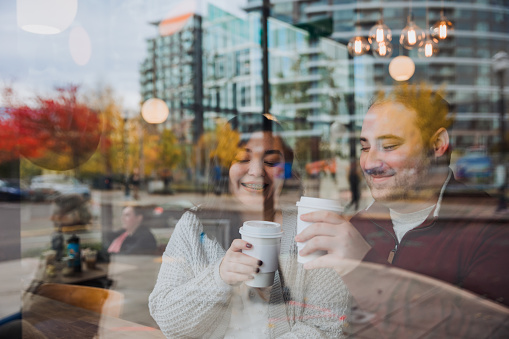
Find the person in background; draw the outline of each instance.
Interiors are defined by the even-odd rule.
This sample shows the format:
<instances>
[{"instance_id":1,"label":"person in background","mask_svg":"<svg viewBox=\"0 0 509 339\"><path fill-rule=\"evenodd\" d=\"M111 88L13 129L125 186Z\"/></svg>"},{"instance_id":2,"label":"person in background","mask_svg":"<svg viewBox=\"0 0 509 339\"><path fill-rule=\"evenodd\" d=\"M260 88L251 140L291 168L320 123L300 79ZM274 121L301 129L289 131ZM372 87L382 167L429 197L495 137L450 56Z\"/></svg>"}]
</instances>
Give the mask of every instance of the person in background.
<instances>
[{"instance_id":1,"label":"person in background","mask_svg":"<svg viewBox=\"0 0 509 339\"><path fill-rule=\"evenodd\" d=\"M157 246L156 240L148 227L143 226L143 216L139 207L133 206L128 206L123 209L121 218L122 224L122 229L110 234L107 249L108 254L154 254L156 250Z\"/></svg>"},{"instance_id":2,"label":"person in background","mask_svg":"<svg viewBox=\"0 0 509 339\"><path fill-rule=\"evenodd\" d=\"M141 183L141 178L139 168L134 168L133 172L129 179L129 183L131 191L133 192L133 196L134 200L139 200L139 191Z\"/></svg>"},{"instance_id":3,"label":"person in background","mask_svg":"<svg viewBox=\"0 0 509 339\"><path fill-rule=\"evenodd\" d=\"M348 209L353 206L354 206L356 212L359 208L360 196L360 177L357 169L357 165L355 161L352 161L349 171L348 176L348 180L350 188L351 194L351 200L349 204L344 209Z\"/></svg>"}]
</instances>

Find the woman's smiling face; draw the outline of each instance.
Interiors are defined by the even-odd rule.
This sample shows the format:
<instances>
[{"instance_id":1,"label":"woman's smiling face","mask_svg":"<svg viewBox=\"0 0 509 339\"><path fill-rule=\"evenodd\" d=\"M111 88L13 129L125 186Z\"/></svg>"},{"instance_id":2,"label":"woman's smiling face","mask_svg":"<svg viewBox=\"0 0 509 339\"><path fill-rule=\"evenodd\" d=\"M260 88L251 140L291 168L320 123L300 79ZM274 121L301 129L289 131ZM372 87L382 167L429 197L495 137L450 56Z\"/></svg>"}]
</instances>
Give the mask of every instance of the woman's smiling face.
<instances>
[{"instance_id":1,"label":"woman's smiling face","mask_svg":"<svg viewBox=\"0 0 509 339\"><path fill-rule=\"evenodd\" d=\"M281 189L284 178L284 148L281 139L270 132L254 132L248 142L240 147L238 153L229 170L230 185L230 192L244 204L252 206L259 206L263 208L265 200L277 197Z\"/></svg>"}]
</instances>

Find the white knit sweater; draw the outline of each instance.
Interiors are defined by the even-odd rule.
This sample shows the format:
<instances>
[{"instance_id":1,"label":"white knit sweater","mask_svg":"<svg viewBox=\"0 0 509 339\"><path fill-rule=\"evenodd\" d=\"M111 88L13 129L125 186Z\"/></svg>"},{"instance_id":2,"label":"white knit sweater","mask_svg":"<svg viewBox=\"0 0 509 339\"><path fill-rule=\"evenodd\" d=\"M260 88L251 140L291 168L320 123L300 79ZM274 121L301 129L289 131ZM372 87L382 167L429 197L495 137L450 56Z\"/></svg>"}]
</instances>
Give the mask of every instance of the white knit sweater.
<instances>
[{"instance_id":1,"label":"white knit sweater","mask_svg":"<svg viewBox=\"0 0 509 339\"><path fill-rule=\"evenodd\" d=\"M233 288L222 280L219 273L219 267L225 251L216 240L209 239L203 232L203 227L198 217L192 212L186 212L176 226L163 256L163 260L156 284L149 298L149 306L151 315L168 338L223 338L232 316L230 301ZM294 239L296 231L297 212L294 210L283 213L283 232L279 268L270 296L268 325L270 338L343 338L342 328L349 301L349 296L346 287L338 275L331 269L304 270L297 262L297 250Z\"/></svg>"}]
</instances>

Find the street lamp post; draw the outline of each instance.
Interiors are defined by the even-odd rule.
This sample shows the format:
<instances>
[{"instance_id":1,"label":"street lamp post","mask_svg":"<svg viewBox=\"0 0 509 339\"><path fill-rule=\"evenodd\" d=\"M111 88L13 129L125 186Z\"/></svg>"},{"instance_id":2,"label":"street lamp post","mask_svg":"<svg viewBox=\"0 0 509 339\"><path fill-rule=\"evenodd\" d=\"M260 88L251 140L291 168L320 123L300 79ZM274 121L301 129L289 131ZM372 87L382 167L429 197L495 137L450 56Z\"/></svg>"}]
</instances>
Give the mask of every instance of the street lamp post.
<instances>
[{"instance_id":1,"label":"street lamp post","mask_svg":"<svg viewBox=\"0 0 509 339\"><path fill-rule=\"evenodd\" d=\"M507 176L505 164L506 151L505 132L505 113L504 90L504 82L505 72L509 67L509 57L507 53L502 50L494 55L492 59L494 71L497 75L499 83L499 100L498 104L499 112L499 123L500 145L500 165L502 169L502 182L499 189L500 193L499 202L497 210L504 210L507 208L505 198L505 192L507 184Z\"/></svg>"}]
</instances>

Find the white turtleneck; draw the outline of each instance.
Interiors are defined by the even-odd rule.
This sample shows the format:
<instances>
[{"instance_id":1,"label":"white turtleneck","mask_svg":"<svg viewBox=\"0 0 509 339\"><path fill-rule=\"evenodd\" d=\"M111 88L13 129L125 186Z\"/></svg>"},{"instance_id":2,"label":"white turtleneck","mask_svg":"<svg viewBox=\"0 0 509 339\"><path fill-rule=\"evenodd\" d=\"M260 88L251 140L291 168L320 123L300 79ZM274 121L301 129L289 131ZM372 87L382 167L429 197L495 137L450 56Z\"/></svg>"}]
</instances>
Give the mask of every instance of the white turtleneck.
<instances>
[{"instance_id":1,"label":"white turtleneck","mask_svg":"<svg viewBox=\"0 0 509 339\"><path fill-rule=\"evenodd\" d=\"M449 170L449 174L442 187L437 203L430 206L422 210L416 212L408 213L400 213L390 208L390 216L393 224L393 228L396 235L399 243L407 232L417 227L423 223L426 219L431 211L436 207L434 214L434 217L438 217L438 215L440 208L443 194L448 183L452 175L452 171Z\"/></svg>"}]
</instances>

